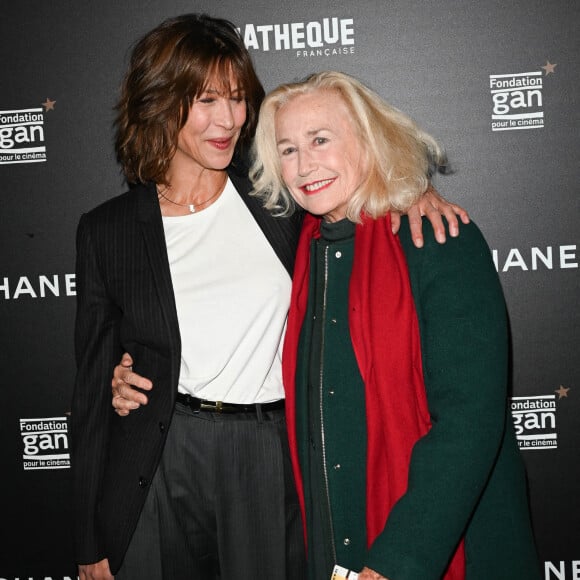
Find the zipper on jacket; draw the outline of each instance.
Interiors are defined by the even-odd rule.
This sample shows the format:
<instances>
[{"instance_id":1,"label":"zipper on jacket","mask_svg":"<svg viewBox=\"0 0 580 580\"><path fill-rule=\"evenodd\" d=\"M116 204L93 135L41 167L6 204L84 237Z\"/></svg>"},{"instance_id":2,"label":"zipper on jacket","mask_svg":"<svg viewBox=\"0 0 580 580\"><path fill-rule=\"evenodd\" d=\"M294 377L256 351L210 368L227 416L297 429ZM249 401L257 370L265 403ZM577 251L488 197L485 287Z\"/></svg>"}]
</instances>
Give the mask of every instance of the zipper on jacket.
<instances>
[{"instance_id":1,"label":"zipper on jacket","mask_svg":"<svg viewBox=\"0 0 580 580\"><path fill-rule=\"evenodd\" d=\"M326 313L327 303L328 273L328 254L329 248L327 245L324 250L324 281L321 328L321 347L319 392L320 408L321 442L325 491L331 539L331 546L334 563L337 561L335 540L329 489L325 442L323 398L324 358Z\"/></svg>"}]
</instances>

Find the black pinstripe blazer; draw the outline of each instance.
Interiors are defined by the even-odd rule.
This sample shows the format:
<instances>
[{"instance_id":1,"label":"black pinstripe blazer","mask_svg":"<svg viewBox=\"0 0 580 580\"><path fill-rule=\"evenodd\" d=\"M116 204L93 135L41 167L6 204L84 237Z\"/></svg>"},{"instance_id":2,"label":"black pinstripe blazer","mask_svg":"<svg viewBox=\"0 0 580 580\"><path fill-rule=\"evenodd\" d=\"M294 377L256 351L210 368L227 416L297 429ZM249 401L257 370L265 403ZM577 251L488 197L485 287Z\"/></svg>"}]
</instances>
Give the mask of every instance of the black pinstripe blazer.
<instances>
[{"instance_id":1,"label":"black pinstripe blazer","mask_svg":"<svg viewBox=\"0 0 580 580\"><path fill-rule=\"evenodd\" d=\"M77 313L75 333L77 372L73 397L71 423L74 532L77 563L91 563L107 557L113 574L118 570L136 524L161 455L174 407L180 368L181 347L177 316L160 210L154 185L142 185L103 204L81 217L77 234ZM262 207L260 201L248 195L251 186L245 173L231 170L229 174L237 190L288 272L292 272L296 244L301 222L300 214L288 219L272 218ZM149 404L121 419L112 411L110 382L113 368L125 350L133 355L135 371L151 379L155 386L149 395Z\"/></svg>"}]
</instances>

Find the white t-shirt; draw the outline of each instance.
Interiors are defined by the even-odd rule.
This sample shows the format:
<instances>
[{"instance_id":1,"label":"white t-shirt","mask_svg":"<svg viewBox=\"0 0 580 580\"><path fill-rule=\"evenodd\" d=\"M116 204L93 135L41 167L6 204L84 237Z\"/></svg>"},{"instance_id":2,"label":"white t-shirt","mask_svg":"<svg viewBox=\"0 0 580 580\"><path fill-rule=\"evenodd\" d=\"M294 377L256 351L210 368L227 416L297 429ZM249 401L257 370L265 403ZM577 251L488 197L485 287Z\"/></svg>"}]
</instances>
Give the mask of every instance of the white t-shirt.
<instances>
[{"instance_id":1,"label":"white t-shirt","mask_svg":"<svg viewBox=\"0 0 580 580\"><path fill-rule=\"evenodd\" d=\"M163 221L182 344L182 357L178 392L188 393L202 399L235 403L266 403L284 398L281 368L281 351L290 299L291 279L229 179L220 198L205 210L190 215L175 217L163 217Z\"/></svg>"}]
</instances>

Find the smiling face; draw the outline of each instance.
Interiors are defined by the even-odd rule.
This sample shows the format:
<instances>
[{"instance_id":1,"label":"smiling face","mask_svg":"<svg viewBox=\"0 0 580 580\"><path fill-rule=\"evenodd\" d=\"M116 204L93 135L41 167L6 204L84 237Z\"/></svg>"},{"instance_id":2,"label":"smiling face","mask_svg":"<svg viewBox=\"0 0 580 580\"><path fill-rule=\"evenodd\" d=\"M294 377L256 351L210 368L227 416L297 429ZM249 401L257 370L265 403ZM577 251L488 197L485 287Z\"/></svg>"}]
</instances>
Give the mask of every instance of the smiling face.
<instances>
[{"instance_id":1,"label":"smiling face","mask_svg":"<svg viewBox=\"0 0 580 580\"><path fill-rule=\"evenodd\" d=\"M176 152L169 166L184 165L197 166L201 169L224 170L230 163L242 128L246 120L246 102L243 95L237 88L237 83L232 74L230 81L231 92L223 89L215 82L210 82L206 90L196 97L191 105L186 123L179 132Z\"/></svg>"},{"instance_id":2,"label":"smiling face","mask_svg":"<svg viewBox=\"0 0 580 580\"><path fill-rule=\"evenodd\" d=\"M367 173L363 146L350 119L351 114L340 95L334 91L318 90L313 92L296 96L279 108L275 115L275 134L283 179L296 203L314 215L322 216L326 221L334 222L344 218L349 202L359 186L364 182Z\"/></svg>"}]
</instances>

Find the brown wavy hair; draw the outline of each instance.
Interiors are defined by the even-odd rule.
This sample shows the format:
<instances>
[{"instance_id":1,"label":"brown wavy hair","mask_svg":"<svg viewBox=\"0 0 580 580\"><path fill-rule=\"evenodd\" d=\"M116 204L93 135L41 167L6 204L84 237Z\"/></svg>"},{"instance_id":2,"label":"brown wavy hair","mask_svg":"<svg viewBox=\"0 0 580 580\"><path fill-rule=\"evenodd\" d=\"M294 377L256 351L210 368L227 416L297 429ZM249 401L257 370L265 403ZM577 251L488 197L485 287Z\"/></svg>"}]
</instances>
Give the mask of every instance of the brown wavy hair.
<instances>
[{"instance_id":1,"label":"brown wavy hair","mask_svg":"<svg viewBox=\"0 0 580 580\"><path fill-rule=\"evenodd\" d=\"M224 94L231 94L230 73L234 76L247 104L247 118L236 146L236 155L248 149L254 134L260 105L264 95L264 90L258 78L249 54L236 28L231 22L201 14L186 14L165 21L139 40L132 51L129 68L122 84L121 95L116 107L117 116L115 121L116 135L115 146L118 160L129 183L144 183L149 181L164 184L169 164L175 153L179 132L186 122L191 104L207 87L208 82L217 77Z\"/></svg>"}]
</instances>

